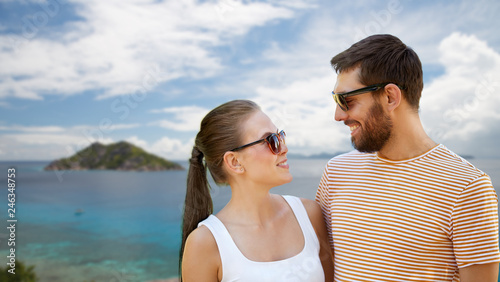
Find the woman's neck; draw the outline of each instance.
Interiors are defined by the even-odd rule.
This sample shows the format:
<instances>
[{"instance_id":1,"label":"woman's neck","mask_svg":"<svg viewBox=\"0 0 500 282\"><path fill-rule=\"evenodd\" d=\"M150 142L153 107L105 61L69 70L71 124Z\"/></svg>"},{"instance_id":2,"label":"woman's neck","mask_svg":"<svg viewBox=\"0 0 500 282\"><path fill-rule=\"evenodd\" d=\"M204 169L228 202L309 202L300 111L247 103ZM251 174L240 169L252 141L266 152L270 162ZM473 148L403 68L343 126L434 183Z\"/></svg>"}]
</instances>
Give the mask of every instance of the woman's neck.
<instances>
[{"instance_id":1,"label":"woman's neck","mask_svg":"<svg viewBox=\"0 0 500 282\"><path fill-rule=\"evenodd\" d=\"M276 204L279 196L268 193L270 189L265 189L246 184L244 188L242 185L235 186L231 186L232 196L230 200L220 213L224 213L224 217L226 221L237 222L240 224L264 225L277 215L279 211L279 206Z\"/></svg>"}]
</instances>

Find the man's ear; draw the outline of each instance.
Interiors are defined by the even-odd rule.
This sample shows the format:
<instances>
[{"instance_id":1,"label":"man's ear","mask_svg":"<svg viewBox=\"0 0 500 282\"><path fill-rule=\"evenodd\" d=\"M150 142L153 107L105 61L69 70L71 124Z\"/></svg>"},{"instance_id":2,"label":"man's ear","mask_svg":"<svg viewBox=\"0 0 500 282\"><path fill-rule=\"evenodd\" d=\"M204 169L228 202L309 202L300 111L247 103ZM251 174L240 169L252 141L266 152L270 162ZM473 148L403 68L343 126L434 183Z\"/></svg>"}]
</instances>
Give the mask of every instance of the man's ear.
<instances>
[{"instance_id":1,"label":"man's ear","mask_svg":"<svg viewBox=\"0 0 500 282\"><path fill-rule=\"evenodd\" d=\"M229 151L224 154L223 161L227 171L232 174L241 174L244 172L244 168L238 159L238 152Z\"/></svg>"},{"instance_id":2,"label":"man's ear","mask_svg":"<svg viewBox=\"0 0 500 282\"><path fill-rule=\"evenodd\" d=\"M387 85L386 85L384 89L384 102L386 102L386 109L390 112L394 111L401 103L403 98L402 96L401 89L396 85L391 83Z\"/></svg>"}]
</instances>

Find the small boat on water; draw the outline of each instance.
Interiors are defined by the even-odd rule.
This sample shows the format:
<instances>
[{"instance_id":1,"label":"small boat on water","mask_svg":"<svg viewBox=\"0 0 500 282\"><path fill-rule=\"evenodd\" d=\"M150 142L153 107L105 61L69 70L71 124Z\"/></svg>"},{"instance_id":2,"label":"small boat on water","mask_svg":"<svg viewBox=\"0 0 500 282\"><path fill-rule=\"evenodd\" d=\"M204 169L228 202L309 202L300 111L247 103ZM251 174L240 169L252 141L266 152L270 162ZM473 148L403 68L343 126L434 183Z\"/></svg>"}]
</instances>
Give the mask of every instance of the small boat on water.
<instances>
[{"instance_id":1,"label":"small boat on water","mask_svg":"<svg viewBox=\"0 0 500 282\"><path fill-rule=\"evenodd\" d=\"M75 215L78 216L84 213L84 210L80 208L75 211Z\"/></svg>"}]
</instances>

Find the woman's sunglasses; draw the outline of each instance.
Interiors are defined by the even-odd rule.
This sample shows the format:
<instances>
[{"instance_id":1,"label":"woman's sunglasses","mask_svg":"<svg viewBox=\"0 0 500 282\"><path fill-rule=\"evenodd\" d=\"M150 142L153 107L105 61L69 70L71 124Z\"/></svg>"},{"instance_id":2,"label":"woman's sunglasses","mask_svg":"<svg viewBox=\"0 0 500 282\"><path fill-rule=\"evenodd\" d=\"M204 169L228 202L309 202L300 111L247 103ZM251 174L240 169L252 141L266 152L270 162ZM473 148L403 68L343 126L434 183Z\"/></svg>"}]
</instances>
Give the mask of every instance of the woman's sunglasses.
<instances>
[{"instance_id":1,"label":"woman's sunglasses","mask_svg":"<svg viewBox=\"0 0 500 282\"><path fill-rule=\"evenodd\" d=\"M347 111L349 109L347 103L345 99L347 97L358 95L379 90L379 89L384 87L388 84L390 84L390 82L386 82L388 83L381 83L372 85L358 89L349 92L343 93L335 93L332 91L334 101L338 104L343 111ZM402 90L406 88L396 85Z\"/></svg>"},{"instance_id":2,"label":"woman's sunglasses","mask_svg":"<svg viewBox=\"0 0 500 282\"><path fill-rule=\"evenodd\" d=\"M273 133L266 137L262 139L243 145L229 151L237 151L260 143L266 141L268 144L268 146L272 153L276 155L280 153L282 148L281 144L285 144L285 140L286 134L283 130L278 133Z\"/></svg>"}]
</instances>

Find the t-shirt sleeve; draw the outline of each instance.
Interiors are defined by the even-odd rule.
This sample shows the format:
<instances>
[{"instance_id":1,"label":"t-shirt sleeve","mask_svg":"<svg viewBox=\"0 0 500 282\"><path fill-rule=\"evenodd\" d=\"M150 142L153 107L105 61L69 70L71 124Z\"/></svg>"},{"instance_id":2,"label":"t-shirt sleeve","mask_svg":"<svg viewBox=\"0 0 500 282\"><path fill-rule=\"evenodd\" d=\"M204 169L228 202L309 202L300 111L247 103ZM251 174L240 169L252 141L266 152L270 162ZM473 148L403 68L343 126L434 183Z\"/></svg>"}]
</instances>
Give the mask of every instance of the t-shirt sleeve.
<instances>
[{"instance_id":1,"label":"t-shirt sleeve","mask_svg":"<svg viewBox=\"0 0 500 282\"><path fill-rule=\"evenodd\" d=\"M328 180L328 163L325 168L322 176L317 190L315 199L319 204L322 210L324 220L325 220L328 233L329 241L330 245L333 251L333 240L332 236L331 215L330 194Z\"/></svg>"},{"instance_id":2,"label":"t-shirt sleeve","mask_svg":"<svg viewBox=\"0 0 500 282\"><path fill-rule=\"evenodd\" d=\"M462 268L476 264L485 264L489 263L500 262L498 216L498 199L489 177L485 173L467 185L457 200L453 211L451 224L452 238L455 257L458 267Z\"/></svg>"}]
</instances>

